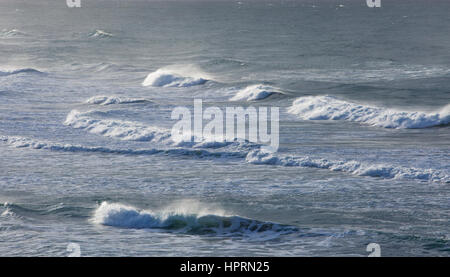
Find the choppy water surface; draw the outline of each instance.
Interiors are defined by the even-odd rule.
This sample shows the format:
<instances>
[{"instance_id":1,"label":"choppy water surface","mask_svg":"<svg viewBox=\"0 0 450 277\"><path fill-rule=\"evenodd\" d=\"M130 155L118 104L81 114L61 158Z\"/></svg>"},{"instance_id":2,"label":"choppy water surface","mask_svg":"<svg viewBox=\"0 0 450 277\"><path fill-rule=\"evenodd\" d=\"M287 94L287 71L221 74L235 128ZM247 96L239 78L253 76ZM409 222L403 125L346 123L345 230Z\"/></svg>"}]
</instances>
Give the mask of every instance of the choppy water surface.
<instances>
[{"instance_id":1,"label":"choppy water surface","mask_svg":"<svg viewBox=\"0 0 450 277\"><path fill-rule=\"evenodd\" d=\"M84 0L81 8L68 8L64 1L7 1L0 2L0 240L0 256L39 255L66 256L69 242L79 243L82 256L180 256L243 255L318 256L365 256L367 243L379 243L385 256L449 256L449 236L450 186L450 23L448 1L384 1L381 9L369 9L363 1L181 1L177 2ZM277 153L262 152L260 144L238 141L227 143L173 143L171 111L178 106L193 107L193 99L202 99L205 107L258 106L280 107L280 147Z\"/></svg>"}]
</instances>

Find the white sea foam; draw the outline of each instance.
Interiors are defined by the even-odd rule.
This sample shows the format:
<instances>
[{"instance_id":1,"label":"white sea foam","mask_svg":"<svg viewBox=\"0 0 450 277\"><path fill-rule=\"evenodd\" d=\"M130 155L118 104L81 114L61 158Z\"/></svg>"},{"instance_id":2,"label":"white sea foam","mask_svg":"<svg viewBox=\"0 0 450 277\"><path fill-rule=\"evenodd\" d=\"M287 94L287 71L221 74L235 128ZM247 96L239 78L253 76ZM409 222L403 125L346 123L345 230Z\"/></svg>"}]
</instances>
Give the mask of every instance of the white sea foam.
<instances>
[{"instance_id":1,"label":"white sea foam","mask_svg":"<svg viewBox=\"0 0 450 277\"><path fill-rule=\"evenodd\" d=\"M92 219L94 223L109 226L125 228L144 229L157 229L169 231L202 235L203 234L221 235L225 236L230 235L248 235L270 233L285 234L298 231L296 227L277 224L270 222L264 222L237 216L226 216L220 212L209 212L204 209L200 212L185 206L191 203L185 203L174 209L169 207L164 210L160 211L140 210L134 207L118 203L114 203L102 202L100 206L95 211Z\"/></svg>"},{"instance_id":2,"label":"white sea foam","mask_svg":"<svg viewBox=\"0 0 450 277\"><path fill-rule=\"evenodd\" d=\"M185 66L172 66L161 68L149 74L143 82L142 84L143 86L166 87L188 87L205 84L209 80L212 78L206 74L196 67L191 65Z\"/></svg>"},{"instance_id":3,"label":"white sea foam","mask_svg":"<svg viewBox=\"0 0 450 277\"><path fill-rule=\"evenodd\" d=\"M126 104L141 103L148 102L148 100L142 99L131 98L116 96L94 96L85 101L89 104L102 105L122 104Z\"/></svg>"},{"instance_id":4,"label":"white sea foam","mask_svg":"<svg viewBox=\"0 0 450 277\"><path fill-rule=\"evenodd\" d=\"M282 92L278 89L270 86L259 84L255 85L252 85L240 90L231 98L230 97L230 101L237 101L244 100L249 101L260 100L268 97L276 93L280 93Z\"/></svg>"},{"instance_id":5,"label":"white sea foam","mask_svg":"<svg viewBox=\"0 0 450 277\"><path fill-rule=\"evenodd\" d=\"M387 179L413 179L421 181L426 181L447 183L450 182L450 176L440 171L431 169L411 168L404 167L387 164L375 164L360 162L352 160L348 161L321 159L316 159L308 157L280 156L262 151L258 150L251 150L246 158L247 163L255 164L307 167L314 168L327 169L333 171L347 172L355 175L362 176L379 177Z\"/></svg>"},{"instance_id":6,"label":"white sea foam","mask_svg":"<svg viewBox=\"0 0 450 277\"><path fill-rule=\"evenodd\" d=\"M448 124L450 123L450 104L438 111L430 113L415 111L411 112L401 111L390 109L359 104L340 100L332 96L310 96L306 97L301 97L296 99L288 110L289 113L294 114L304 120L345 120L364 123L373 126L389 128L424 128Z\"/></svg>"}]
</instances>

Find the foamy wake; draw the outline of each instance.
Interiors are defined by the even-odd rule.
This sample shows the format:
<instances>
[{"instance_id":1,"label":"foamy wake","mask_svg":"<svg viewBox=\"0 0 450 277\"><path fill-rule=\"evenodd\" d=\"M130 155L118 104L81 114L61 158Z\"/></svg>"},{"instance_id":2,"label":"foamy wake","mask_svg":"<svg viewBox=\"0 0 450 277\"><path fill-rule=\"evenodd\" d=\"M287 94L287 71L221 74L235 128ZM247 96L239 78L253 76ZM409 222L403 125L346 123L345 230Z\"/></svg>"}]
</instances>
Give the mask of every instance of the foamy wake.
<instances>
[{"instance_id":1,"label":"foamy wake","mask_svg":"<svg viewBox=\"0 0 450 277\"><path fill-rule=\"evenodd\" d=\"M94 96L85 101L89 104L102 105L123 104L127 104L142 103L149 102L148 100L142 99L131 98L115 96Z\"/></svg>"},{"instance_id":2,"label":"foamy wake","mask_svg":"<svg viewBox=\"0 0 450 277\"><path fill-rule=\"evenodd\" d=\"M270 86L259 84L257 85L252 85L240 90L231 98L230 97L230 101L241 101L243 100L248 101L252 101L264 99L272 95L277 93L281 93L282 92L278 89Z\"/></svg>"},{"instance_id":3,"label":"foamy wake","mask_svg":"<svg viewBox=\"0 0 450 277\"><path fill-rule=\"evenodd\" d=\"M96 30L88 34L89 37L94 38L110 38L114 36L114 35L105 31L101 30Z\"/></svg>"},{"instance_id":4,"label":"foamy wake","mask_svg":"<svg viewBox=\"0 0 450 277\"><path fill-rule=\"evenodd\" d=\"M430 113L416 111L416 112L397 111L395 110L358 104L341 100L331 96L309 96L307 97L301 97L296 99L288 110L288 112L295 115L304 120L345 120L364 123L373 126L388 128L424 128L449 124L450 122L450 104L446 106L439 111Z\"/></svg>"},{"instance_id":5,"label":"foamy wake","mask_svg":"<svg viewBox=\"0 0 450 277\"><path fill-rule=\"evenodd\" d=\"M206 83L210 79L206 74L202 72L198 69L192 66L185 66L183 67L167 67L159 69L154 72L150 73L142 83L143 86L166 87L189 87L193 86L202 85Z\"/></svg>"},{"instance_id":6,"label":"foamy wake","mask_svg":"<svg viewBox=\"0 0 450 277\"><path fill-rule=\"evenodd\" d=\"M450 181L450 176L440 171L431 169L411 168L396 166L388 164L372 164L352 160L348 161L344 161L323 159L316 159L308 157L281 156L277 156L273 154L258 150L251 150L246 158L247 163L255 164L307 167L312 168L327 169L333 171L345 172L360 176L380 177L387 179L413 179L421 181L425 181L449 183Z\"/></svg>"},{"instance_id":7,"label":"foamy wake","mask_svg":"<svg viewBox=\"0 0 450 277\"><path fill-rule=\"evenodd\" d=\"M224 236L233 235L276 234L278 235L292 233L298 231L296 227L278 224L270 222L264 222L237 216L225 216L221 213L209 213L205 211L198 212L187 207L173 207L166 210L160 211L139 210L134 207L118 203L114 203L102 202L95 212L92 219L94 223L109 226L125 228L144 229L158 229L168 231L202 235L220 235ZM190 203L184 203L184 205L190 205Z\"/></svg>"},{"instance_id":8,"label":"foamy wake","mask_svg":"<svg viewBox=\"0 0 450 277\"><path fill-rule=\"evenodd\" d=\"M40 71L32 68L22 68L20 69L10 70L4 71L0 71L0 76L6 76L20 74L42 74L44 73Z\"/></svg>"}]
</instances>

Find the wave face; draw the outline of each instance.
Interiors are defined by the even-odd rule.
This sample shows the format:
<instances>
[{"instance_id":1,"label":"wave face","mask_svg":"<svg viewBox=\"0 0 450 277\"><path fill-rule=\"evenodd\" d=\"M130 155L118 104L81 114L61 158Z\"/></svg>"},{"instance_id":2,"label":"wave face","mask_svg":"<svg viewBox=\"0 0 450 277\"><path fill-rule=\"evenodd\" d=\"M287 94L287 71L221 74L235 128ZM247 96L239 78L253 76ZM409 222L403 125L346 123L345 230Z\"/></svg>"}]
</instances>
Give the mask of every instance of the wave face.
<instances>
[{"instance_id":1,"label":"wave face","mask_svg":"<svg viewBox=\"0 0 450 277\"><path fill-rule=\"evenodd\" d=\"M115 96L94 96L85 101L87 104L102 105L123 104L127 104L142 103L149 102L148 100L142 99L136 99L123 97Z\"/></svg>"},{"instance_id":2,"label":"wave face","mask_svg":"<svg viewBox=\"0 0 450 277\"><path fill-rule=\"evenodd\" d=\"M296 99L288 110L288 112L295 115L304 120L344 120L364 123L373 126L388 128L426 128L436 126L450 124L450 105L445 106L441 111L433 113L396 111L397 110L362 105L341 100L331 96L309 96L307 97L301 97Z\"/></svg>"},{"instance_id":3,"label":"wave face","mask_svg":"<svg viewBox=\"0 0 450 277\"><path fill-rule=\"evenodd\" d=\"M385 164L372 164L355 161L340 161L324 159L315 159L308 157L297 157L289 156L279 157L273 154L258 150L251 150L246 158L246 162L253 164L279 165L284 166L293 166L326 169L333 171L345 172L360 176L379 177L387 179L410 179L424 181L450 183L450 176L440 171L431 169L409 168Z\"/></svg>"},{"instance_id":4,"label":"wave face","mask_svg":"<svg viewBox=\"0 0 450 277\"><path fill-rule=\"evenodd\" d=\"M191 66L184 67L168 67L159 69L154 72L150 73L142 83L143 86L164 87L189 87L193 86L202 85L206 83L210 79L206 75L196 68Z\"/></svg>"},{"instance_id":5,"label":"wave face","mask_svg":"<svg viewBox=\"0 0 450 277\"><path fill-rule=\"evenodd\" d=\"M264 222L237 216L225 216L221 214L210 214L206 212L192 212L181 209L170 209L162 212L158 212L139 210L131 206L115 203L102 202L95 212L93 218L94 223L103 225L123 228L144 229L157 229L190 234L205 235L220 235L224 236L231 235L247 235L273 233L278 235L292 233L298 231L296 227L278 224L270 222Z\"/></svg>"},{"instance_id":6,"label":"wave face","mask_svg":"<svg viewBox=\"0 0 450 277\"><path fill-rule=\"evenodd\" d=\"M264 99L270 96L275 93L279 93L281 92L277 89L273 87L260 84L256 85L249 86L237 92L236 95L231 98L230 97L230 101L241 101L243 100L248 101L252 101Z\"/></svg>"},{"instance_id":7,"label":"wave face","mask_svg":"<svg viewBox=\"0 0 450 277\"><path fill-rule=\"evenodd\" d=\"M114 36L114 35L105 31L101 30L96 30L88 34L89 37L94 38L110 38Z\"/></svg>"},{"instance_id":8,"label":"wave face","mask_svg":"<svg viewBox=\"0 0 450 277\"><path fill-rule=\"evenodd\" d=\"M0 76L6 76L20 74L44 74L44 73L38 70L31 68L21 68L23 69L19 69L8 71L0 71Z\"/></svg>"}]
</instances>

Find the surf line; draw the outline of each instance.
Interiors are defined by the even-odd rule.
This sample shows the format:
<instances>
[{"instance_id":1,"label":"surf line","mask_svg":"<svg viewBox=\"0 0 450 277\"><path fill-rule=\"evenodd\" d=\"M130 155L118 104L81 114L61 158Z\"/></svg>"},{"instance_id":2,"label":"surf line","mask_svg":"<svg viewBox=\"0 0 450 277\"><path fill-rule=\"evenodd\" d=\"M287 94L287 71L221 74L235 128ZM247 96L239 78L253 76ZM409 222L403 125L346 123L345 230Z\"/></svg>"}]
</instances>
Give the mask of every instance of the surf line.
<instances>
[{"instance_id":1,"label":"surf line","mask_svg":"<svg viewBox=\"0 0 450 277\"><path fill-rule=\"evenodd\" d=\"M242 140L254 143L263 144L262 149L271 152L277 152L279 145L279 107L258 107L258 109L252 106L246 108L242 107L225 107L225 113L220 107L209 107L203 110L203 103L201 99L194 99L194 114L192 118L191 110L186 107L176 107L172 112L171 119L179 121L174 124L171 131L171 137L176 143L187 142L214 142L221 143ZM205 126L203 120L210 120ZM270 122L270 133L269 130L269 120ZM269 119L269 109L270 111L270 120Z\"/></svg>"}]
</instances>

